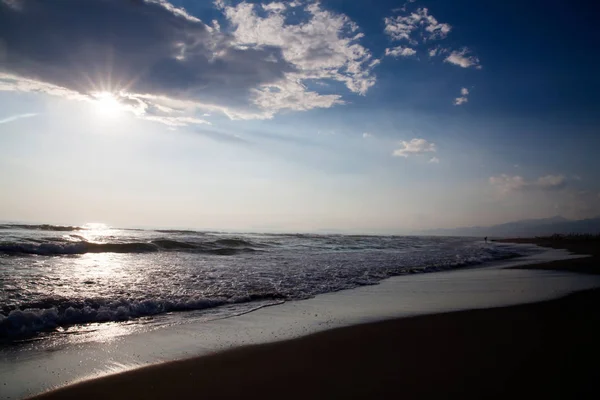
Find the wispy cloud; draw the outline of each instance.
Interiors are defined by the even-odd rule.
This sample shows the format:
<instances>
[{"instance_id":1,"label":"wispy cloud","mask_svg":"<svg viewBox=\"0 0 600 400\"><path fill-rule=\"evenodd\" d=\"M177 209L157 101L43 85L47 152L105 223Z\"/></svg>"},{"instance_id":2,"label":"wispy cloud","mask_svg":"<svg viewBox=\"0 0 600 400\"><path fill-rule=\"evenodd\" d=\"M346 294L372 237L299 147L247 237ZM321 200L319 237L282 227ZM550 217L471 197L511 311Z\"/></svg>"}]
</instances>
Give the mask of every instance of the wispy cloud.
<instances>
[{"instance_id":1,"label":"wispy cloud","mask_svg":"<svg viewBox=\"0 0 600 400\"><path fill-rule=\"evenodd\" d=\"M416 50L413 49L409 47L397 46L398 47L390 48L386 48L385 53L386 56L398 57L402 56L403 57L408 57L412 56L416 54Z\"/></svg>"},{"instance_id":2,"label":"wispy cloud","mask_svg":"<svg viewBox=\"0 0 600 400\"><path fill-rule=\"evenodd\" d=\"M434 16L430 14L428 8L418 8L417 10L406 15L402 15L384 18L385 27L384 32L394 40L406 40L414 44L426 40L445 39L452 28L448 23L440 23ZM406 8L400 10L405 12Z\"/></svg>"},{"instance_id":3,"label":"wispy cloud","mask_svg":"<svg viewBox=\"0 0 600 400\"><path fill-rule=\"evenodd\" d=\"M461 92L461 96L457 97L454 101L454 105L461 105L468 102L468 100L469 90L466 88L462 88L460 94Z\"/></svg>"},{"instance_id":4,"label":"wispy cloud","mask_svg":"<svg viewBox=\"0 0 600 400\"><path fill-rule=\"evenodd\" d=\"M564 187L566 184L567 180L564 175L548 175L539 178L534 182L534 186L544 189L552 189Z\"/></svg>"},{"instance_id":5,"label":"wispy cloud","mask_svg":"<svg viewBox=\"0 0 600 400\"><path fill-rule=\"evenodd\" d=\"M406 157L423 154L431 152L436 152L436 147L435 143L429 142L427 140L420 138L415 138L408 141L401 141L400 144L401 147L393 151L393 156Z\"/></svg>"},{"instance_id":6,"label":"wispy cloud","mask_svg":"<svg viewBox=\"0 0 600 400\"><path fill-rule=\"evenodd\" d=\"M372 134L368 132L364 132L362 135L362 137L366 139L366 138L370 138L373 137L373 134Z\"/></svg>"},{"instance_id":7,"label":"wispy cloud","mask_svg":"<svg viewBox=\"0 0 600 400\"><path fill-rule=\"evenodd\" d=\"M429 163L439 164L440 161L439 158L436 157L432 157L429 161Z\"/></svg>"},{"instance_id":8,"label":"wispy cloud","mask_svg":"<svg viewBox=\"0 0 600 400\"><path fill-rule=\"evenodd\" d=\"M444 60L445 62L462 67L463 68L468 68L472 67L477 69L481 69L480 60L475 56L469 54L471 50L464 48L458 51L452 51Z\"/></svg>"},{"instance_id":9,"label":"wispy cloud","mask_svg":"<svg viewBox=\"0 0 600 400\"><path fill-rule=\"evenodd\" d=\"M384 22L385 26L384 31L392 41L403 41L409 43L411 47L400 46L393 48L387 48L385 52L385 56L400 57L406 57L415 55L419 51L419 47L435 40L441 40L446 39L452 30L452 26L447 23L441 23L431 14L428 8L418 8L414 11L410 12L406 11L410 3L406 3L402 8L393 9L394 12L401 12L401 15L392 16L384 18ZM465 47L459 50L453 50L437 45L426 50L429 57L446 56L445 62L460 66L464 68L473 67L479 69L481 68L480 61L476 56L469 54L469 50Z\"/></svg>"},{"instance_id":10,"label":"wispy cloud","mask_svg":"<svg viewBox=\"0 0 600 400\"><path fill-rule=\"evenodd\" d=\"M0 124L3 124L15 121L21 119L34 117L38 115L39 114L33 113L26 113L24 114L20 114L12 116L2 119L0 119Z\"/></svg>"},{"instance_id":11,"label":"wispy cloud","mask_svg":"<svg viewBox=\"0 0 600 400\"><path fill-rule=\"evenodd\" d=\"M498 176L489 177L489 183L498 188L505 193L516 191L529 189L550 190L560 189L566 186L567 180L564 175L548 175L540 177L534 180L528 180L519 175L511 176L506 174L502 174Z\"/></svg>"}]
</instances>

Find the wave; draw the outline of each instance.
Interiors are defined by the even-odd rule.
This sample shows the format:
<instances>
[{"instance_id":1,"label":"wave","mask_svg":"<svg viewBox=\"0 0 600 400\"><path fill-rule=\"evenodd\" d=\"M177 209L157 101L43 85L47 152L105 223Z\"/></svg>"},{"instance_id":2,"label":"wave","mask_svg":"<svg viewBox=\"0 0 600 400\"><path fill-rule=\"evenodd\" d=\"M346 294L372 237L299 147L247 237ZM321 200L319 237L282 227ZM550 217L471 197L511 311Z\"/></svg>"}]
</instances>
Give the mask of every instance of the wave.
<instances>
[{"instance_id":1,"label":"wave","mask_svg":"<svg viewBox=\"0 0 600 400\"><path fill-rule=\"evenodd\" d=\"M167 230L156 230L154 231L159 233L174 234L186 234L201 235L205 234L205 232L201 232L190 230L171 230L165 229Z\"/></svg>"},{"instance_id":2,"label":"wave","mask_svg":"<svg viewBox=\"0 0 600 400\"><path fill-rule=\"evenodd\" d=\"M32 243L0 243L0 253L11 255L19 255L23 254L36 255L70 255L90 253L138 253L158 251L158 247L151 243L106 243L102 244L83 241L78 242L64 243L42 243L38 244Z\"/></svg>"},{"instance_id":3,"label":"wave","mask_svg":"<svg viewBox=\"0 0 600 400\"><path fill-rule=\"evenodd\" d=\"M247 303L257 301L273 300L275 304L283 302L283 296L276 294L270 295L261 293L229 299L212 299L202 298L176 299L156 299L134 300L121 299L112 301L101 299L89 299L83 302L50 299L44 302L30 305L22 305L19 309L7 310L0 314L0 338L10 338L30 336L45 331L53 331L60 327L66 327L78 324L118 321L123 321L173 312L203 310L231 304Z\"/></svg>"},{"instance_id":4,"label":"wave","mask_svg":"<svg viewBox=\"0 0 600 400\"><path fill-rule=\"evenodd\" d=\"M57 241L44 243L34 242L0 243L0 254L11 255L41 255L45 256L72 255L77 255L89 253L145 253L165 251L179 251L228 256L238 254L259 251L255 247L262 246L249 241L228 239L205 242L187 242L168 239L158 239L148 242L106 243L96 243L83 240L72 242Z\"/></svg>"},{"instance_id":5,"label":"wave","mask_svg":"<svg viewBox=\"0 0 600 400\"><path fill-rule=\"evenodd\" d=\"M258 245L255 243L247 240L232 238L228 238L224 239L219 239L212 242L216 245L221 245L223 246L234 247L251 246Z\"/></svg>"},{"instance_id":6,"label":"wave","mask_svg":"<svg viewBox=\"0 0 600 400\"><path fill-rule=\"evenodd\" d=\"M392 276L440 271L476 265L484 262L515 257L526 254L523 249L501 246L473 246L459 251L452 248L437 253L429 251L415 252L410 259L390 257L384 252L357 253L353 252L330 254L316 252L313 258L306 260L312 252L298 253L298 258L276 258L277 262L291 262L287 268L269 268L274 258L251 257L241 260L230 259L222 262L219 268L214 269L214 264L204 267L193 260L183 270L174 265L168 274L152 275L153 285L144 285L138 290L128 290L128 281L122 282L100 295L92 287L83 285L110 285L110 280L70 280L69 285L78 298L54 297L35 297L0 303L0 338L12 339L79 324L129 320L173 312L200 310L218 307L262 302L273 304L284 301L305 299L319 294L375 284ZM92 244L98 246L126 246L154 251L175 251L198 252L217 255L228 255L258 251L247 244L257 245L249 240L188 242L163 238L146 243ZM13 293L25 293L29 284L25 278L4 286ZM153 266L154 259L137 272L142 274ZM82 243L63 244L69 246L82 246ZM58 286L54 286L54 293L61 293ZM258 266L265 268L256 273Z\"/></svg>"},{"instance_id":7,"label":"wave","mask_svg":"<svg viewBox=\"0 0 600 400\"><path fill-rule=\"evenodd\" d=\"M64 232L85 230L85 228L74 226L65 226L44 224L40 225L15 224L14 224L0 224L0 229L17 229L30 230L53 231Z\"/></svg>"},{"instance_id":8,"label":"wave","mask_svg":"<svg viewBox=\"0 0 600 400\"><path fill-rule=\"evenodd\" d=\"M270 301L269 305L282 303L286 300L285 296L277 293L254 293L243 296L226 299L222 298L210 299L205 298L173 299L156 299L134 300L121 299L112 301L101 299L89 299L85 301L71 301L60 299L49 299L43 302L22 305L17 309L3 311L0 315L0 338L10 338L30 336L41 332L55 330L60 327L66 327L78 324L118 321L124 321L136 318L152 316L171 312L194 311L208 309L226 305Z\"/></svg>"},{"instance_id":9,"label":"wave","mask_svg":"<svg viewBox=\"0 0 600 400\"><path fill-rule=\"evenodd\" d=\"M417 267L408 267L395 270L373 271L367 274L358 274L348 281L340 282L322 282L326 285L313 292L309 289L300 287L289 290L284 289L280 292L260 289L256 292L239 292L228 297L207 298L199 297L169 299L162 298L137 300L124 298L113 300L97 298L78 300L59 298L42 299L36 302L22 303L17 306L8 306L0 307L0 340L3 338L11 340L17 338L30 337L42 332L56 331L58 329L80 324L124 321L174 312L205 310L222 306L260 302L269 302L270 305L282 303L289 300L297 300L309 298L317 294L354 288L360 286L376 284L382 280L396 275L436 272L478 264L488 261L516 257L515 253L494 252L484 257L464 258ZM315 285L306 282L314 289Z\"/></svg>"}]
</instances>

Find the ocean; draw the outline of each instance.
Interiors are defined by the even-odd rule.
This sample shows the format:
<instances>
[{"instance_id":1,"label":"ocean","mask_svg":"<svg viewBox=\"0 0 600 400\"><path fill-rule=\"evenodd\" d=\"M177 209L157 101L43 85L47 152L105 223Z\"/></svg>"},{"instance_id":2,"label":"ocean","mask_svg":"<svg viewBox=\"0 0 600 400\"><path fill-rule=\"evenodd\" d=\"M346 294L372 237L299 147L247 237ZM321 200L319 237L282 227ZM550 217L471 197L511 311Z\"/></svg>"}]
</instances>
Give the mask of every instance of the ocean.
<instances>
[{"instance_id":1,"label":"ocean","mask_svg":"<svg viewBox=\"0 0 600 400\"><path fill-rule=\"evenodd\" d=\"M491 261L532 254L536 248L486 243L480 238L292 234L235 233L182 230L148 230L111 228L103 225L69 226L0 224L0 343L50 339L68 335L83 335L117 325L128 326L128 332L187 322L227 318L285 302L310 298L320 294L376 284L389 277L406 274L425 273L479 265Z\"/></svg>"}]
</instances>

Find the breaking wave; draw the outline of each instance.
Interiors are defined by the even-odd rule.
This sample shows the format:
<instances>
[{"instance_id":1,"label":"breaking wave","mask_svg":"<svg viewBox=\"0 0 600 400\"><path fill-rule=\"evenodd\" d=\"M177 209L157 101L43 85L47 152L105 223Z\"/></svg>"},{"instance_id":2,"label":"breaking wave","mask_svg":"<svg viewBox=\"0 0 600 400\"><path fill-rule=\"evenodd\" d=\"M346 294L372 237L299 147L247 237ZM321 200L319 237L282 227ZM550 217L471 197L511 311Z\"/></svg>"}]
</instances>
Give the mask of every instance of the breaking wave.
<instances>
[{"instance_id":1,"label":"breaking wave","mask_svg":"<svg viewBox=\"0 0 600 400\"><path fill-rule=\"evenodd\" d=\"M4 338L11 340L44 332L60 331L68 327L70 332L81 330L80 324L130 320L181 311L204 310L199 314L231 316L235 310L248 309L289 300L306 299L319 294L376 284L382 280L397 275L440 271L523 255L523 249L512 246L485 243L476 239L384 236L368 236L269 234L240 234L212 232L98 229L48 225L0 225L0 341ZM87 253L118 253L109 257L80 257Z\"/></svg>"},{"instance_id":2,"label":"breaking wave","mask_svg":"<svg viewBox=\"0 0 600 400\"><path fill-rule=\"evenodd\" d=\"M44 231L49 231L64 232L85 230L85 228L74 226L65 226L44 224L40 225L15 224L14 224L0 224L0 229L4 230L9 229L16 229Z\"/></svg>"},{"instance_id":3,"label":"breaking wave","mask_svg":"<svg viewBox=\"0 0 600 400\"><path fill-rule=\"evenodd\" d=\"M173 312L203 310L226 305L269 300L274 304L284 302L281 295L257 294L228 299L211 299L201 298L179 299L130 300L122 299L114 301L99 299L91 299L83 301L67 301L59 299L49 299L43 302L22 305L19 309L7 310L0 314L0 338L26 337L36 333L55 330L60 327L65 327L80 324L116 321L123 321Z\"/></svg>"},{"instance_id":4,"label":"breaking wave","mask_svg":"<svg viewBox=\"0 0 600 400\"><path fill-rule=\"evenodd\" d=\"M66 242L34 243L27 242L7 243L0 243L0 253L8 255L42 255L46 256L57 255L71 255L91 253L144 253L166 251L179 251L220 255L233 255L258 251L255 247L264 247L264 245L255 244L249 241L229 239L201 242L185 242L168 239L159 239L146 242L110 243L96 243L83 240L74 242Z\"/></svg>"}]
</instances>

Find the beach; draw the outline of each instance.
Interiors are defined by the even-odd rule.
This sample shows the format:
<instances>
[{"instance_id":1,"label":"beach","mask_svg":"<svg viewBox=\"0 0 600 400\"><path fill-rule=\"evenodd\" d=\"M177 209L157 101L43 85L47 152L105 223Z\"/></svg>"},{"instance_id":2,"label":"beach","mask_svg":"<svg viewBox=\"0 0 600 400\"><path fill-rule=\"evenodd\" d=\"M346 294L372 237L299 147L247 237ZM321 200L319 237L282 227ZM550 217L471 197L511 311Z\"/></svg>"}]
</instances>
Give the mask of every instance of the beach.
<instances>
[{"instance_id":1,"label":"beach","mask_svg":"<svg viewBox=\"0 0 600 400\"><path fill-rule=\"evenodd\" d=\"M332 330L289 341L239 348L214 355L152 366L86 382L44 395L38 399L82 398L93 399L111 398L115 399L208 398L224 397L237 398L332 398L353 397L376 398L591 398L598 395L597 379L600 373L597 367L599 348L597 340L600 317L592 308L600 298L600 291L594 290L539 304L408 318Z\"/></svg>"},{"instance_id":2,"label":"beach","mask_svg":"<svg viewBox=\"0 0 600 400\"><path fill-rule=\"evenodd\" d=\"M194 358L162 363L82 382L47 393L37 398L181 398L208 397L285 398L379 397L430 398L499 398L509 397L590 398L598 396L596 384L600 371L596 367L600 349L597 340L600 325L596 305L600 297L600 290L592 289L550 300L527 304L431 314L341 327L277 342L238 347ZM530 269L556 268L556 263L585 263L588 272L592 265L598 265L596 256L526 266ZM554 274L550 271L539 274Z\"/></svg>"},{"instance_id":3,"label":"beach","mask_svg":"<svg viewBox=\"0 0 600 400\"><path fill-rule=\"evenodd\" d=\"M600 398L600 118L596 23L600 2L257 0L0 0L0 400L45 399L388 399Z\"/></svg>"}]
</instances>

